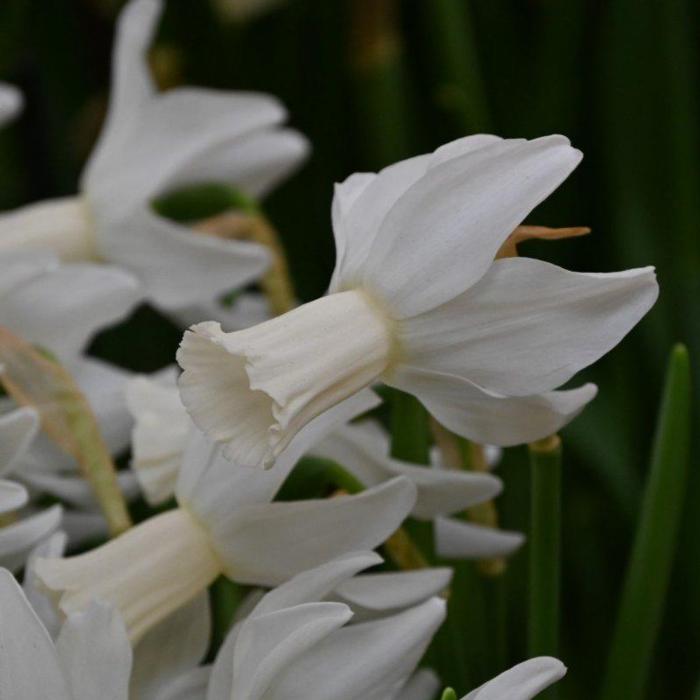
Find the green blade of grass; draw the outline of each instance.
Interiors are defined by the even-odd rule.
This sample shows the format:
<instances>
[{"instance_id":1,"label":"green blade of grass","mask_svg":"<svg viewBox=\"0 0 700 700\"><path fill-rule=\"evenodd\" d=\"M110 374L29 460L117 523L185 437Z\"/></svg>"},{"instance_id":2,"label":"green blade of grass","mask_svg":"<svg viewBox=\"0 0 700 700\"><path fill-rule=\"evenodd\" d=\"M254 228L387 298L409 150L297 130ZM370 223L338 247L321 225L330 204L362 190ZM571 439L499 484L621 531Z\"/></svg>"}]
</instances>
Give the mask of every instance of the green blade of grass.
<instances>
[{"instance_id":1,"label":"green blade of grass","mask_svg":"<svg viewBox=\"0 0 700 700\"><path fill-rule=\"evenodd\" d=\"M531 468L531 521L529 541L530 564L529 589L528 652L531 657L544 655L557 656L559 642L561 556L560 555L561 521L561 440L555 435L532 444L529 448ZM545 696L552 698L555 691L551 688Z\"/></svg>"},{"instance_id":2,"label":"green blade of grass","mask_svg":"<svg viewBox=\"0 0 700 700\"><path fill-rule=\"evenodd\" d=\"M689 356L685 346L677 345L672 352L668 367L663 397L658 419L650 470L645 491L640 518L623 589L602 695L603 700L634 700L643 698L651 668L653 650L661 623L676 546L676 537L682 513L689 459L691 384Z\"/></svg>"}]
</instances>

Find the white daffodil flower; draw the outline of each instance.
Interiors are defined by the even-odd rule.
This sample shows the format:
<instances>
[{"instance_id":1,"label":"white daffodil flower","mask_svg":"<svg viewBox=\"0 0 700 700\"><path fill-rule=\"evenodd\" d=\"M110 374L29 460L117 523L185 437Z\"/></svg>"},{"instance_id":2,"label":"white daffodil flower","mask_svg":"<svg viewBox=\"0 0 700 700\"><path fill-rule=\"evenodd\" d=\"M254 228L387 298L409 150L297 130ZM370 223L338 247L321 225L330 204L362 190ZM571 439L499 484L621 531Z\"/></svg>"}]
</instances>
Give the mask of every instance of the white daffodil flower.
<instances>
[{"instance_id":1,"label":"white daffodil flower","mask_svg":"<svg viewBox=\"0 0 700 700\"><path fill-rule=\"evenodd\" d=\"M113 267L83 263L61 265L53 253L13 252L0 255L0 325L54 355L74 378L87 398L98 420L108 447L114 452L126 449L129 441L130 421L123 394L128 372L83 354L93 337L101 330L125 318L142 298L142 291L136 279L128 273ZM53 453L50 460L57 464L61 458Z\"/></svg>"},{"instance_id":2,"label":"white daffodil flower","mask_svg":"<svg viewBox=\"0 0 700 700\"><path fill-rule=\"evenodd\" d=\"M521 663L506 671L463 697L462 700L530 700L553 683L561 679L566 673L566 668L562 662L552 657L537 657Z\"/></svg>"},{"instance_id":3,"label":"white daffodil flower","mask_svg":"<svg viewBox=\"0 0 700 700\"><path fill-rule=\"evenodd\" d=\"M0 416L0 567L16 571L23 567L31 551L36 545L50 536L61 524L62 510L60 505L34 512L26 508L29 501L29 495L25 487L16 481L5 478L12 475L35 437L39 427L39 415L31 408L20 408Z\"/></svg>"},{"instance_id":4,"label":"white daffodil flower","mask_svg":"<svg viewBox=\"0 0 700 700\"><path fill-rule=\"evenodd\" d=\"M0 217L0 248L32 247L53 249L65 260L99 259L120 265L135 274L143 284L150 299L162 308L171 310L213 299L221 292L244 285L260 276L270 261L265 247L249 242L223 239L199 233L160 216L151 207L151 202L160 195L186 186L212 182L229 182L250 197L261 198L292 171L307 154L307 142L298 132L280 127L288 115L278 100L264 94L227 92L201 88L180 88L157 93L147 63L147 53L164 4L158 0L131 0L119 18L114 48L112 89L108 115L98 143L84 171L77 196L37 203Z\"/></svg>"},{"instance_id":5,"label":"white daffodil flower","mask_svg":"<svg viewBox=\"0 0 700 700\"><path fill-rule=\"evenodd\" d=\"M59 606L66 614L85 607L92 598L114 602L124 618L131 638L137 640L154 625L201 592L222 573L239 583L274 587L297 573L349 551L376 547L394 532L415 505L415 486L403 476L356 495L326 499L289 502L271 502L299 457L328 430L364 409L366 399L361 393L310 423L285 452L274 470L256 471L233 465L220 455L220 449L196 431L188 443L175 492L179 507L151 518L104 545L85 554L65 559L44 559L36 562L36 571L45 586L59 594Z\"/></svg>"},{"instance_id":6,"label":"white daffodil flower","mask_svg":"<svg viewBox=\"0 0 700 700\"><path fill-rule=\"evenodd\" d=\"M23 108L24 101L22 93L14 86L0 81L0 128L16 117Z\"/></svg>"},{"instance_id":7,"label":"white daffodil flower","mask_svg":"<svg viewBox=\"0 0 700 700\"><path fill-rule=\"evenodd\" d=\"M54 355L73 377L88 400L110 452L117 454L128 448L131 423L124 396L125 384L132 373L84 354L92 338L101 330L125 318L143 296L138 281L130 274L112 267L85 263L61 264L52 252L17 252L0 254L0 325ZM106 534L106 522L100 513L90 488L85 480L77 474L74 460L54 444L46 435L40 434L23 454L16 471L18 479L28 488L32 497L48 493L74 507L64 513L63 527L68 531L74 544ZM134 475L125 471L118 476L127 498L137 497L138 490ZM0 402L0 410L10 410L14 404L8 399Z\"/></svg>"},{"instance_id":8,"label":"white daffodil flower","mask_svg":"<svg viewBox=\"0 0 700 700\"><path fill-rule=\"evenodd\" d=\"M124 624L116 611L104 603L94 602L84 611L73 613L53 633L48 629L10 573L0 569L0 612L3 622L0 631L0 672L3 696L25 700L94 700L98 697L114 700L204 700L209 673L208 669L199 667L209 641L209 616L206 598L202 596L157 627L132 651Z\"/></svg>"},{"instance_id":9,"label":"white daffodil flower","mask_svg":"<svg viewBox=\"0 0 700 700\"><path fill-rule=\"evenodd\" d=\"M360 552L339 558L315 569L302 573L265 595L246 619L234 626L217 656L210 679L208 700L286 700L293 698L352 700L375 698L382 700L429 700L437 685L435 678L429 671L413 674L431 639L445 617L445 602L435 598L396 614L376 620L348 625L353 612L346 606L335 602L319 602L358 572L381 561L375 555Z\"/></svg>"},{"instance_id":10,"label":"white daffodil flower","mask_svg":"<svg viewBox=\"0 0 700 700\"><path fill-rule=\"evenodd\" d=\"M654 303L658 290L652 267L609 274L579 274L529 258L494 259L502 243L527 214L566 178L582 157L563 136L553 136L527 141L477 135L455 141L430 154L402 161L376 174L356 174L337 187L332 210L337 259L328 295L253 328L225 334L216 322L200 323L185 333L177 358L185 371L180 381L183 402L200 429L226 446L226 456L240 463L269 466L292 437L312 418L377 379L412 394L447 428L476 441L504 446L537 439L551 432L552 415L574 415L596 392L591 385L567 392L550 392L614 347Z\"/></svg>"}]
</instances>

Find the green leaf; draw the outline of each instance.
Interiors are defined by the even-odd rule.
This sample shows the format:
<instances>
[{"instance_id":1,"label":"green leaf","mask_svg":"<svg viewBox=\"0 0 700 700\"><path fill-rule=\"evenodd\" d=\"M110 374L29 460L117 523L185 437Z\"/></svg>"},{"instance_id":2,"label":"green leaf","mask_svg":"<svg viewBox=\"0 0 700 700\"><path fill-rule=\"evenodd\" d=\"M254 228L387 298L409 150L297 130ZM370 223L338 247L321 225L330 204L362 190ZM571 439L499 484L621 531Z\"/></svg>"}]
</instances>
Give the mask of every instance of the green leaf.
<instances>
[{"instance_id":1,"label":"green leaf","mask_svg":"<svg viewBox=\"0 0 700 700\"><path fill-rule=\"evenodd\" d=\"M656 431L650 470L645 490L640 518L623 589L602 696L603 700L636 700L644 697L652 662L652 655L662 619L676 546L678 528L682 513L688 473L691 415L691 383L689 355L684 345L677 345L671 353Z\"/></svg>"},{"instance_id":2,"label":"green leaf","mask_svg":"<svg viewBox=\"0 0 700 700\"><path fill-rule=\"evenodd\" d=\"M398 390L393 390L391 398L391 427L392 437L391 452L392 456L398 459L416 464L428 464L430 441L427 412L420 402L414 397Z\"/></svg>"},{"instance_id":3,"label":"green leaf","mask_svg":"<svg viewBox=\"0 0 700 700\"><path fill-rule=\"evenodd\" d=\"M448 687L443 692L441 698L441 700L457 700L457 696L454 690L453 689Z\"/></svg>"},{"instance_id":4,"label":"green leaf","mask_svg":"<svg viewBox=\"0 0 700 700\"><path fill-rule=\"evenodd\" d=\"M531 468L531 522L529 542L530 564L529 587L528 655L533 657L544 655L557 656L559 643L561 556L561 442L556 435L529 445ZM553 697L554 690L550 689L545 696Z\"/></svg>"}]
</instances>

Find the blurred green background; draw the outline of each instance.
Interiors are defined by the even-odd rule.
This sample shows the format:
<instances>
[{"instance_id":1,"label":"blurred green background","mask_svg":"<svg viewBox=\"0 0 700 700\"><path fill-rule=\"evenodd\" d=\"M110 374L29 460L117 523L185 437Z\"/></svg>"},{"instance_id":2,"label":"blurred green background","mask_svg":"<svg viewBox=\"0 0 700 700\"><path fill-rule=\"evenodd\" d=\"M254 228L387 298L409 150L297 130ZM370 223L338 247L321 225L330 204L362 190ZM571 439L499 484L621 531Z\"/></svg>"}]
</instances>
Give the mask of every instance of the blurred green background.
<instances>
[{"instance_id":1,"label":"blurred green background","mask_svg":"<svg viewBox=\"0 0 700 700\"><path fill-rule=\"evenodd\" d=\"M561 657L571 669L560 694L573 698L591 698L600 687L621 583L638 514L667 354L675 340L687 342L695 359L700 349L700 196L698 3L685 0L650 2L635 0L405 0L289 0L245 24L225 20L207 0L170 0L154 53L154 64L162 85L191 83L221 88L263 90L279 96L289 108L291 124L309 136L314 148L308 164L265 203L267 212L280 230L301 299L322 294L334 263L329 213L333 183L358 170L374 169L468 133L487 131L510 137L563 133L584 151L585 159L570 180L528 220L550 226L590 225L593 235L564 242L527 244L520 251L580 271L605 271L656 264L662 292L656 307L622 345L575 382L596 381L601 395L564 434L564 570ZM0 207L9 208L40 198L72 193L105 109L114 18L120 3L107 0L4 0L0 5L0 78L20 85L28 101L23 116L0 135ZM691 467L687 505L662 629L654 656L649 698L689 698L700 673L700 473ZM131 323L129 334L109 333L95 344L95 352L134 368L148 371L171 361L180 332L146 309ZM449 639L440 642L442 679L462 692L495 670L487 652L488 598L475 595L463 621L464 663L450 657ZM527 529L528 485L525 449L509 450L501 471L507 485L498 507L508 528ZM504 580L508 603L508 662L524 658L526 555L517 555Z\"/></svg>"}]
</instances>

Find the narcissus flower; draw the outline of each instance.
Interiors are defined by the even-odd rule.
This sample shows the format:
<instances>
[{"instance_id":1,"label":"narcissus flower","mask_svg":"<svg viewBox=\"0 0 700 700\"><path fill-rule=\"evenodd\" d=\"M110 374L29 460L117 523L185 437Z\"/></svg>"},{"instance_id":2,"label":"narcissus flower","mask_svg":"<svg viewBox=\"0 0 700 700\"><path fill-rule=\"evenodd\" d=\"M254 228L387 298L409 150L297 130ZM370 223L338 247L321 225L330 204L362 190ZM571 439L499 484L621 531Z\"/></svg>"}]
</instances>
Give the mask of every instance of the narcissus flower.
<instances>
[{"instance_id":1,"label":"narcissus flower","mask_svg":"<svg viewBox=\"0 0 700 700\"><path fill-rule=\"evenodd\" d=\"M287 112L276 99L263 94L226 92L197 88L179 88L157 93L147 63L147 54L163 5L159 0L131 0L120 16L114 50L112 91L107 119L98 143L84 171L77 196L37 203L0 217L0 247L51 248L67 260L101 259L123 266L135 274L145 286L148 296L162 308L172 309L210 300L220 293L256 279L270 263L266 248L250 242L224 239L200 233L157 215L150 203L160 195L187 186L215 182L230 183L247 196L261 198L300 163L309 148L300 133L281 127Z\"/></svg>"},{"instance_id":2,"label":"narcissus flower","mask_svg":"<svg viewBox=\"0 0 700 700\"><path fill-rule=\"evenodd\" d=\"M59 594L59 607L67 614L85 607L93 597L114 603L123 615L132 639L139 639L148 629L193 598L222 573L240 583L274 587L299 572L344 553L376 547L396 531L415 503L415 486L402 476L359 494L328 499L287 502L271 502L299 456L337 422L344 422L358 411L354 404L362 396L345 402L308 425L281 457L275 469L265 472L234 466L221 457L219 449L197 432L188 444L176 488L178 508L148 519L112 541L85 554L65 559L37 560L36 573L47 587Z\"/></svg>"},{"instance_id":3,"label":"narcissus flower","mask_svg":"<svg viewBox=\"0 0 700 700\"><path fill-rule=\"evenodd\" d=\"M206 598L202 597L155 629L132 651L123 622L113 607L101 602L92 602L85 611L72 613L56 631L55 640L13 578L6 570L0 570L0 615L4 623L0 628L0 667L3 697L25 700L49 698L53 700L95 700L98 696L113 700L170 700L204 698L209 675L208 669L197 667L207 650L210 624Z\"/></svg>"},{"instance_id":4,"label":"narcissus flower","mask_svg":"<svg viewBox=\"0 0 700 700\"><path fill-rule=\"evenodd\" d=\"M209 700L286 700L293 698L359 700L370 697L385 700L429 700L436 689L434 675L424 672L414 675L415 669L445 615L445 602L435 597L397 614L366 622L347 625L353 614L346 605L334 602L320 602L357 572L379 561L369 553L354 553L301 574L267 594L244 620L232 629L218 655L212 671L209 689Z\"/></svg>"},{"instance_id":5,"label":"narcissus flower","mask_svg":"<svg viewBox=\"0 0 700 700\"><path fill-rule=\"evenodd\" d=\"M591 385L567 392L551 392L615 346L653 304L658 292L652 267L609 274L577 274L537 260L521 258L494 259L503 243L525 216L566 178L582 157L563 136L552 136L530 141L476 135L453 142L430 154L402 161L376 174L356 174L337 187L332 209L337 259L328 295L260 325L228 334L215 322L200 323L185 333L177 359L185 371L180 381L182 400L196 424L212 438L225 444L225 455L240 463L269 466L305 423L346 397L379 380L417 396L442 425L480 443L510 445L539 438L551 432L553 417L574 415L596 392ZM519 421L508 420L512 411L516 405Z\"/></svg>"}]
</instances>

